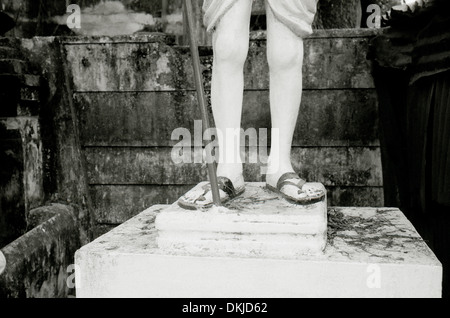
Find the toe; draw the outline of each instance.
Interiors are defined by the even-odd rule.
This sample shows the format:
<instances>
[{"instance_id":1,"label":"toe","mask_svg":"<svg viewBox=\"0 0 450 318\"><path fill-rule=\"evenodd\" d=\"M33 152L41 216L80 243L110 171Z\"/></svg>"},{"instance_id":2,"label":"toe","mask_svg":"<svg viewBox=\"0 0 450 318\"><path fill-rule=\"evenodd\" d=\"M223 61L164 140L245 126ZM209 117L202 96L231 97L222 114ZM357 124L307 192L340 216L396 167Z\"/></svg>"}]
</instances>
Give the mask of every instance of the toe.
<instances>
[{"instance_id":1,"label":"toe","mask_svg":"<svg viewBox=\"0 0 450 318\"><path fill-rule=\"evenodd\" d=\"M288 184L289 185L285 185L281 188L281 192L287 196L295 200L303 200L307 198L307 194L296 186Z\"/></svg>"},{"instance_id":2,"label":"toe","mask_svg":"<svg viewBox=\"0 0 450 318\"><path fill-rule=\"evenodd\" d=\"M303 185L302 190L306 193L308 197L315 198L321 197L321 196L325 195L326 192L324 186L320 183L305 183L307 184Z\"/></svg>"}]
</instances>

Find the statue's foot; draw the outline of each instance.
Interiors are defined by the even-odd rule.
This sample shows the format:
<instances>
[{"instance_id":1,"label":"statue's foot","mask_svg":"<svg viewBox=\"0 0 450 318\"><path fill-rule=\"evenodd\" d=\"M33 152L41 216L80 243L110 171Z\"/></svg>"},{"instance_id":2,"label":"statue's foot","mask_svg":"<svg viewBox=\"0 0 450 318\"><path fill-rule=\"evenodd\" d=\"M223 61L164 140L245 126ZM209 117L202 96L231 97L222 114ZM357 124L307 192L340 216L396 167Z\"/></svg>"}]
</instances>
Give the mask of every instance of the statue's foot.
<instances>
[{"instance_id":1,"label":"statue's foot","mask_svg":"<svg viewBox=\"0 0 450 318\"><path fill-rule=\"evenodd\" d=\"M212 194L211 185L212 184L208 183L201 187L197 187L191 190L181 197L178 201L178 205L183 208L193 210L211 207L214 204ZM222 204L236 197L241 194L245 191L245 185L244 181L242 177L233 183L230 179L222 176L217 176L218 181L220 200Z\"/></svg>"},{"instance_id":2,"label":"statue's foot","mask_svg":"<svg viewBox=\"0 0 450 318\"><path fill-rule=\"evenodd\" d=\"M292 172L287 172L282 175L278 180L276 187L272 186L267 181L266 187L270 190L279 194L284 198L288 200L297 204L310 204L322 201L325 197L326 193L325 189L322 184L318 183L309 183L299 177L296 173Z\"/></svg>"}]
</instances>

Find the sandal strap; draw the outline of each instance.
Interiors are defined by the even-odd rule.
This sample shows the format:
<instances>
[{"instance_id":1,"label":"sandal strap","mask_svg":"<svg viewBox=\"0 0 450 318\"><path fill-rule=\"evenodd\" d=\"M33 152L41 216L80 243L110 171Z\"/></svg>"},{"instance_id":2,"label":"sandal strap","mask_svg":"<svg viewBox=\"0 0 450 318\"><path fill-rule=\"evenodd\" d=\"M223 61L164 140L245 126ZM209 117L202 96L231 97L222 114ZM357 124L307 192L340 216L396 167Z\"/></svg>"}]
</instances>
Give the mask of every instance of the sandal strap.
<instances>
[{"instance_id":1,"label":"sandal strap","mask_svg":"<svg viewBox=\"0 0 450 318\"><path fill-rule=\"evenodd\" d=\"M287 172L280 177L277 183L277 189L281 190L283 186L288 185L292 185L297 187L301 190L302 186L307 182L301 178L294 172ZM293 179L298 180L298 182L295 182L289 181Z\"/></svg>"},{"instance_id":2,"label":"sandal strap","mask_svg":"<svg viewBox=\"0 0 450 318\"><path fill-rule=\"evenodd\" d=\"M234 198L236 195L236 190L233 184L230 179L225 177L219 176L218 178L217 176L219 188L220 189L226 193L230 198Z\"/></svg>"},{"instance_id":3,"label":"sandal strap","mask_svg":"<svg viewBox=\"0 0 450 318\"><path fill-rule=\"evenodd\" d=\"M218 176L217 178L218 184L219 189L226 193L230 198L235 198L233 197L237 196L236 190L233 184L230 179L222 176ZM205 192L204 193L205 195L207 191L211 191L211 183L207 183L203 188Z\"/></svg>"}]
</instances>

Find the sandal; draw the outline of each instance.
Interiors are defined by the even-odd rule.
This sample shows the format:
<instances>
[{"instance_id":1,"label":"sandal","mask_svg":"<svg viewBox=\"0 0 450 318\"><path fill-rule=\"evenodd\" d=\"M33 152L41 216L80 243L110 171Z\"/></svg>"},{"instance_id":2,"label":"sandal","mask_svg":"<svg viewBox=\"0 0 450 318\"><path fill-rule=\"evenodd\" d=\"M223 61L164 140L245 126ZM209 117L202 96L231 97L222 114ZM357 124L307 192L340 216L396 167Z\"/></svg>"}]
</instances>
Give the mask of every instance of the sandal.
<instances>
[{"instance_id":1,"label":"sandal","mask_svg":"<svg viewBox=\"0 0 450 318\"><path fill-rule=\"evenodd\" d=\"M210 200L207 199L205 195L211 191L211 185L212 184L208 183L201 187L196 187L188 192L178 199L177 203L180 207L191 210L195 210L201 208L207 208L211 207L214 203L212 200L212 194ZM219 176L217 177L219 189L226 195L220 198L221 203L224 203L236 197L244 192L245 187L235 188L233 184L229 178Z\"/></svg>"},{"instance_id":2,"label":"sandal","mask_svg":"<svg viewBox=\"0 0 450 318\"><path fill-rule=\"evenodd\" d=\"M278 180L276 188L267 184L266 185L267 188L272 191L279 194L284 198L289 201L293 202L297 204L311 204L316 203L322 201L325 197L326 191L321 187L313 187L304 189L304 186L308 184L305 180L301 179L295 172L289 172L282 175ZM286 187L289 186L295 186L297 189L295 194ZM301 195L297 197L293 196L296 194Z\"/></svg>"}]
</instances>

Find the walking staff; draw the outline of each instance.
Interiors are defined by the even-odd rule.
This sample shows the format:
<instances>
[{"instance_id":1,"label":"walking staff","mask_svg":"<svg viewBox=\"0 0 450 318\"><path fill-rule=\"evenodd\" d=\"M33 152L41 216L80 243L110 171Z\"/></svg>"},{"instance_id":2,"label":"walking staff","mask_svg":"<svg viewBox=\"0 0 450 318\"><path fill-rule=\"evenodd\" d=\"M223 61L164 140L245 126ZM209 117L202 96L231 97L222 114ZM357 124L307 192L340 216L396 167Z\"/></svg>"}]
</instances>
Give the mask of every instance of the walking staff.
<instances>
[{"instance_id":1,"label":"walking staff","mask_svg":"<svg viewBox=\"0 0 450 318\"><path fill-rule=\"evenodd\" d=\"M190 42L190 47L194 72L194 76L197 94L198 103L199 103L202 115L203 131L204 131L210 128L207 108L206 105L202 76L200 69L200 61L196 36L195 32L194 15L191 0L185 0L185 14L188 30ZM214 205L219 206L221 205L218 182L214 163L211 159L211 154L207 152L206 157L209 180L210 182Z\"/></svg>"}]
</instances>

